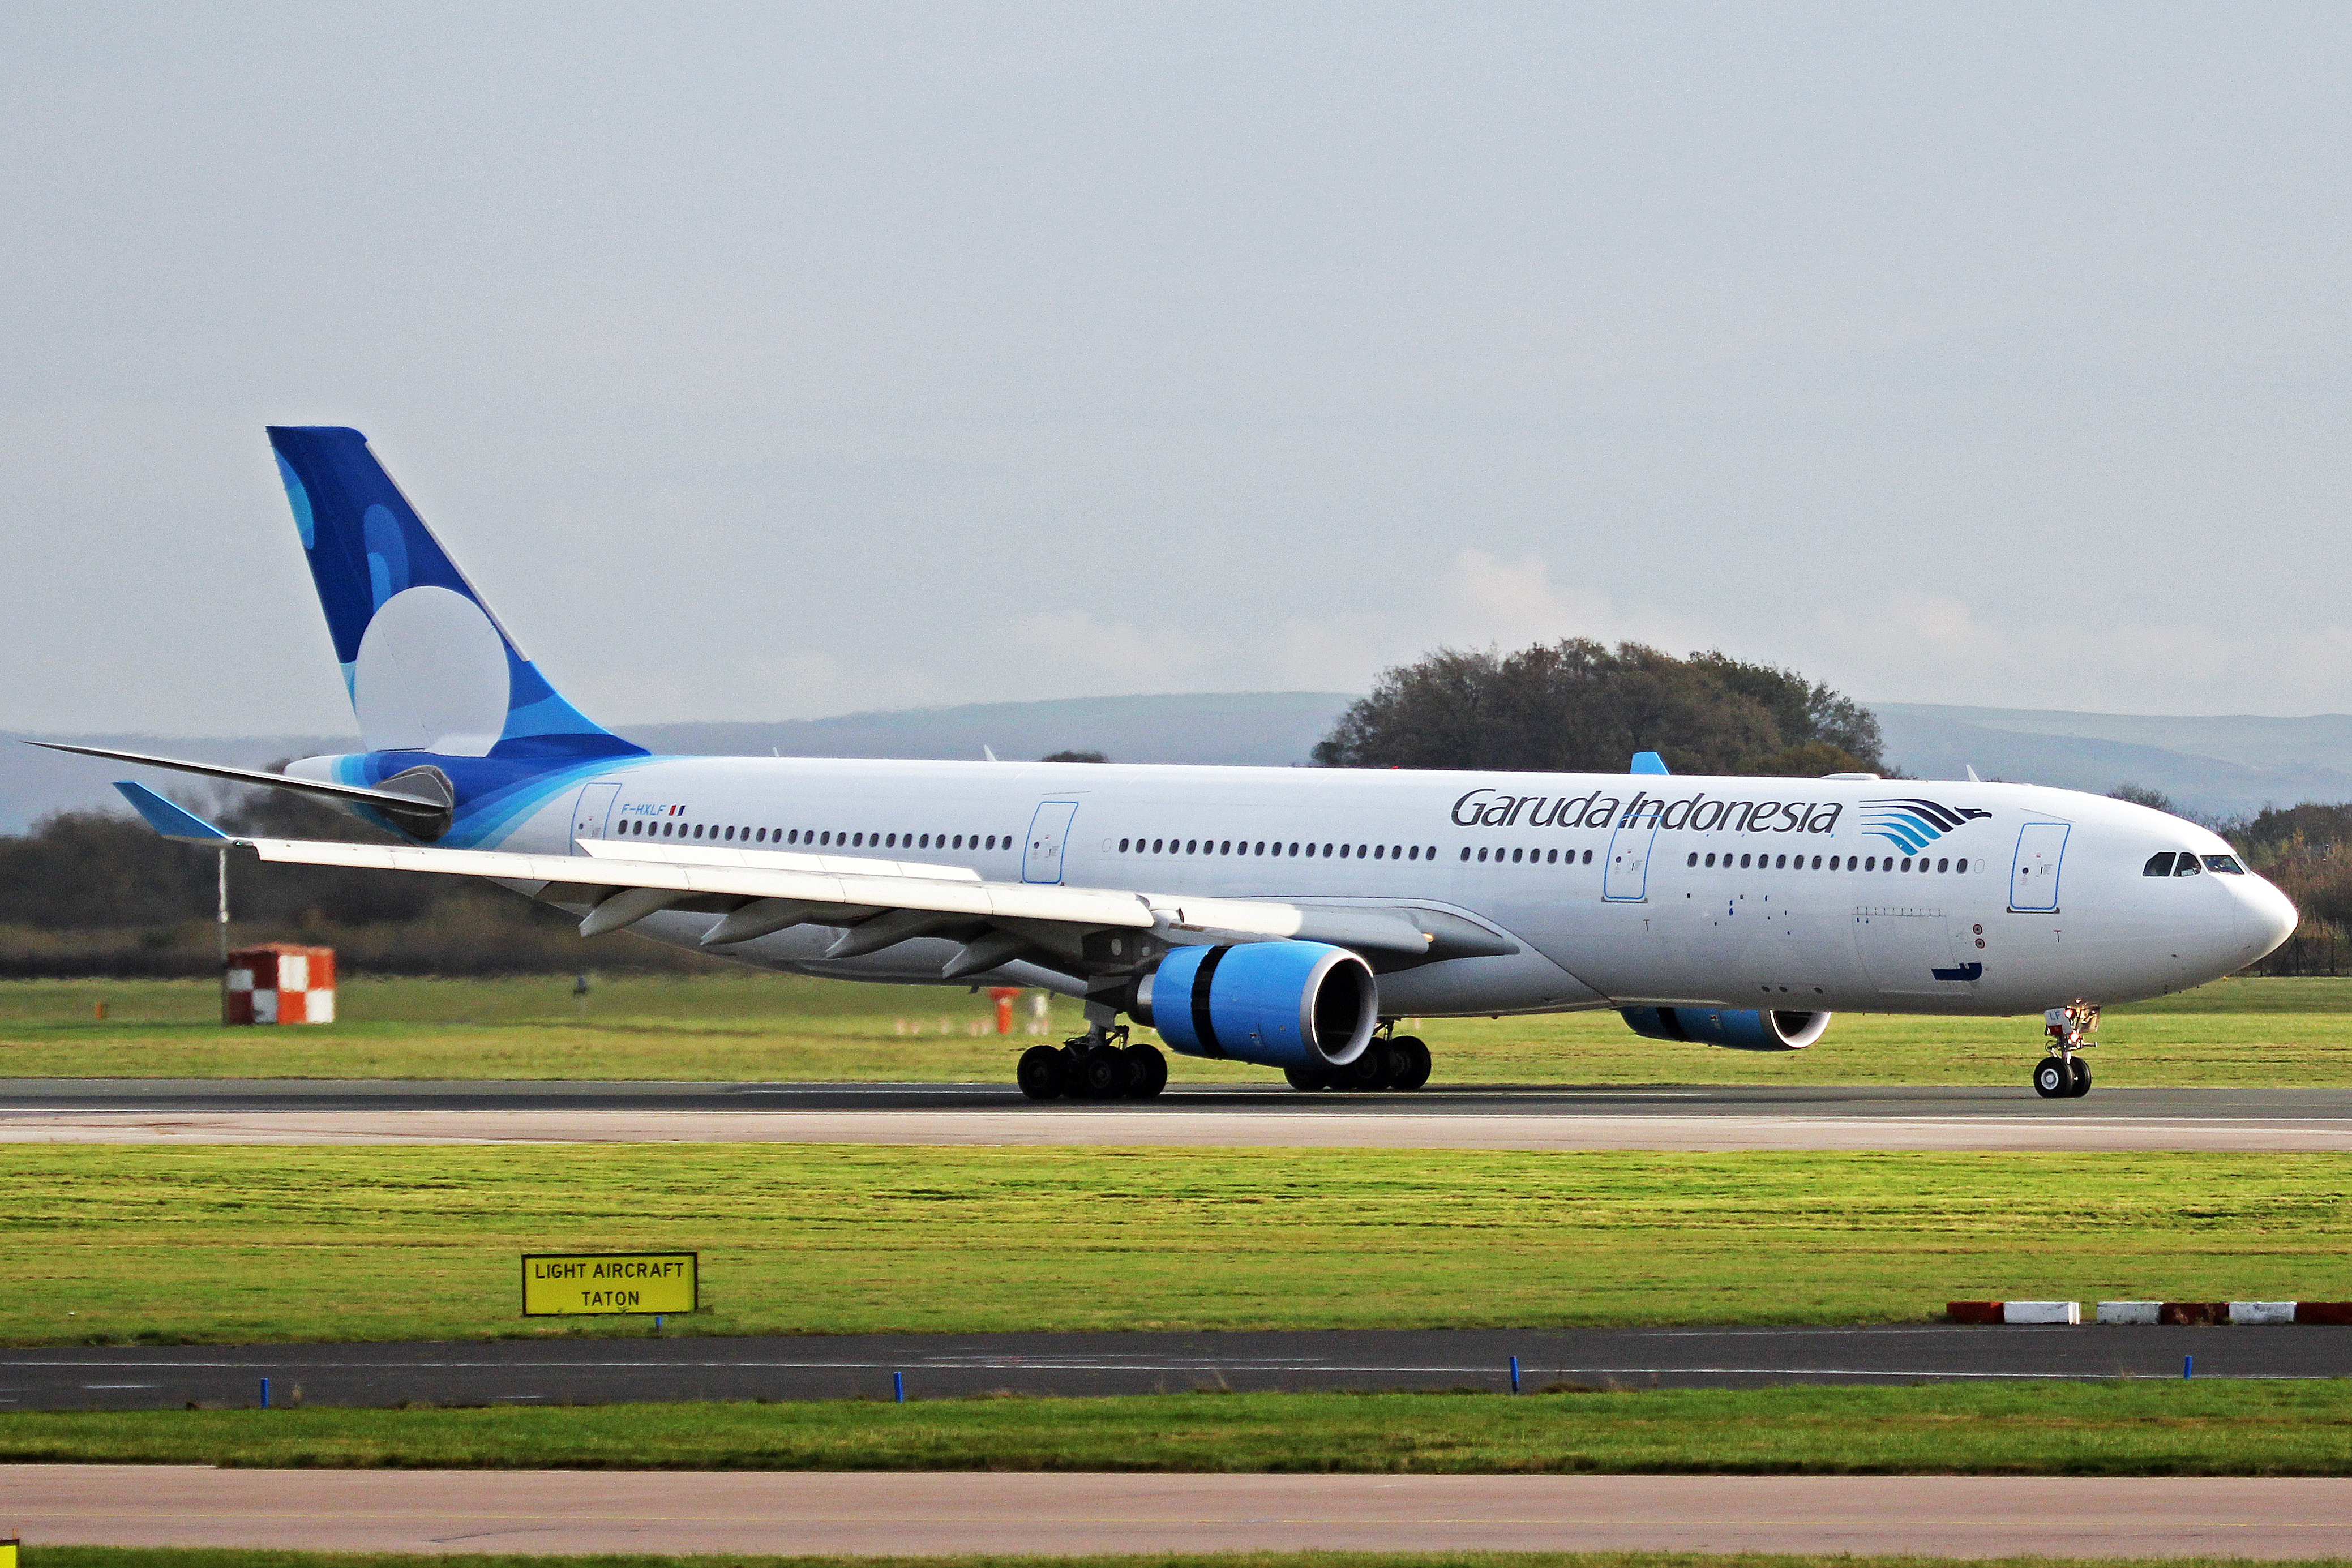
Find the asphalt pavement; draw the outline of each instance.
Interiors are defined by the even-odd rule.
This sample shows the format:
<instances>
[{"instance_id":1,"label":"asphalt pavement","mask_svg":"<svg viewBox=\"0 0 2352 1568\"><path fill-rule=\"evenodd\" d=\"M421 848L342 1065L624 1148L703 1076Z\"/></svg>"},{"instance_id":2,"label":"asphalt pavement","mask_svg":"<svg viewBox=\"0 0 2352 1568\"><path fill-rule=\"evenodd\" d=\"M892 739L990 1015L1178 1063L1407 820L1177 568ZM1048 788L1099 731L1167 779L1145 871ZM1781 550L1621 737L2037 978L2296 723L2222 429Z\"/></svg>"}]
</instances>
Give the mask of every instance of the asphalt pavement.
<instances>
[{"instance_id":1,"label":"asphalt pavement","mask_svg":"<svg viewBox=\"0 0 2352 1568\"><path fill-rule=\"evenodd\" d=\"M1548 1551L1853 1554L1955 1559L2352 1558L2352 1482L2338 1479L2165 1477L1324 1475L364 1470L0 1465L0 1513L38 1551L49 1542L436 1552L1067 1555L1321 1550L1450 1552Z\"/></svg>"},{"instance_id":2,"label":"asphalt pavement","mask_svg":"<svg viewBox=\"0 0 2352 1568\"><path fill-rule=\"evenodd\" d=\"M51 1079L0 1079L0 1111L321 1112L326 1111L791 1111L1047 1110L1113 1117L1151 1113L1303 1115L1601 1116L1668 1112L1677 1115L1895 1118L1997 1118L2050 1122L2115 1118L2269 1121L2352 1120L2352 1088L2096 1088L2085 1100L2041 1100L2025 1082L2022 1064L2016 1087L1590 1085L1451 1085L1402 1093L1297 1092L1278 1083L1173 1086L1151 1101L1055 1101L1033 1107L1012 1084L971 1083L522 1080Z\"/></svg>"},{"instance_id":3,"label":"asphalt pavement","mask_svg":"<svg viewBox=\"0 0 2352 1568\"><path fill-rule=\"evenodd\" d=\"M1287 1146L1536 1150L2176 1150L2254 1153L2352 1150L2352 1089L2107 1089L2084 1100L2042 1100L2023 1087L1457 1086L1404 1093L1306 1093L1250 1084L1180 1087L1149 1101L1029 1103L1011 1085L868 1083L631 1083L543 1080L0 1080L0 1142L279 1144L600 1142L716 1142L898 1144Z\"/></svg>"},{"instance_id":4,"label":"asphalt pavement","mask_svg":"<svg viewBox=\"0 0 2352 1568\"><path fill-rule=\"evenodd\" d=\"M1003 1393L1089 1395L1195 1390L1508 1389L1513 1355L1526 1391L1559 1384L1629 1388L2180 1377L2188 1355L2198 1377L2301 1378L2352 1375L2352 1327L2302 1326L2221 1328L1884 1326L1830 1328L1024 1333L725 1338L656 1333L648 1321L642 1336L412 1343L39 1348L0 1350L0 1409L136 1408L257 1405L260 1379L270 1378L273 1402L333 1405L556 1404L715 1400L890 1399L898 1372L911 1400Z\"/></svg>"}]
</instances>

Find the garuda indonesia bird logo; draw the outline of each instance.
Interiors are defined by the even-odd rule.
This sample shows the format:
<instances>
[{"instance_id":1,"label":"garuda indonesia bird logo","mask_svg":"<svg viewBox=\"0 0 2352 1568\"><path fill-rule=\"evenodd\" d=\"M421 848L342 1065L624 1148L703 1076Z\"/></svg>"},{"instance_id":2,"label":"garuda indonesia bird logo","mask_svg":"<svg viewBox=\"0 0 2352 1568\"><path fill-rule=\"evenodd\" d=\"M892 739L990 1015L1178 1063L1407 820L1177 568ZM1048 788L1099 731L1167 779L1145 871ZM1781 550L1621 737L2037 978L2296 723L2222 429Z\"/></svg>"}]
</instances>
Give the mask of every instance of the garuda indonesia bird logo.
<instances>
[{"instance_id":1,"label":"garuda indonesia bird logo","mask_svg":"<svg viewBox=\"0 0 2352 1568\"><path fill-rule=\"evenodd\" d=\"M1989 818L1992 814L1985 810L1949 807L1935 801L1920 798L1870 800L1862 804L1860 821L1864 830L1897 845L1906 853L1914 854L1971 819Z\"/></svg>"}]
</instances>

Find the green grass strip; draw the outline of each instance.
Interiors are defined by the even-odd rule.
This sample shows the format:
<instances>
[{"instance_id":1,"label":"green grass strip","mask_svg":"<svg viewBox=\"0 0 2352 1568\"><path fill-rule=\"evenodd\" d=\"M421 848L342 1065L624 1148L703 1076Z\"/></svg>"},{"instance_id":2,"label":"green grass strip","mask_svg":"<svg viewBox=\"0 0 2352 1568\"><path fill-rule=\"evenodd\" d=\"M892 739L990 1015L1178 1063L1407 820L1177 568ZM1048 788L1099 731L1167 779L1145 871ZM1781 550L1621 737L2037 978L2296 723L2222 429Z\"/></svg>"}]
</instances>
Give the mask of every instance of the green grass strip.
<instances>
[{"instance_id":1,"label":"green grass strip","mask_svg":"<svg viewBox=\"0 0 2352 1568\"><path fill-rule=\"evenodd\" d=\"M335 1026L281 1028L221 1027L216 986L198 981L0 981L0 1069L13 1076L922 1080L1007 1082L1026 1035L995 1036L991 1001L950 988L884 986L739 972L693 976L614 976L575 997L572 975L467 980L345 978ZM1436 1053L1435 1088L1486 1083L1696 1083L1795 1087L1844 1084L2023 1086L2042 1047L2040 1018L1843 1014L1817 1045L1798 1053L1759 1054L1637 1038L1612 1010L1568 1015L1407 1021ZM2234 979L2107 1013L2095 1065L2101 1089L2163 1085L2343 1085L2352 1079L2352 979ZM1176 1056L1171 1081L1282 1084L1271 1069ZM1084 1027L1076 1004L1055 998L1048 1039Z\"/></svg>"},{"instance_id":2,"label":"green grass strip","mask_svg":"<svg viewBox=\"0 0 2352 1568\"><path fill-rule=\"evenodd\" d=\"M2261 1560L2239 1557L1975 1559L1740 1553L1543 1552L1418 1553L1353 1552L1172 1553L1033 1557L951 1554L919 1557L604 1554L571 1556L434 1553L431 1562L450 1568L1931 1568L1967 1562L1974 1568L2046 1568L2062 1562L2100 1568L2324 1568L2336 1559ZM226 1549L47 1546L26 1550L25 1568L416 1568L419 1557L404 1554Z\"/></svg>"},{"instance_id":3,"label":"green grass strip","mask_svg":"<svg viewBox=\"0 0 2352 1568\"><path fill-rule=\"evenodd\" d=\"M1175 1328L1494 1327L1926 1321L1951 1299L2347 1300L2352 1289L2352 1156L2338 1153L1502 1152L1456 1151L647 1144L342 1148L0 1145L0 1230L13 1284L0 1298L0 1338L15 1343L447 1339L567 1331L519 1317L519 1255L526 1251L698 1249L707 1312L670 1327L713 1333ZM644 1322L570 1319L598 1332L647 1332Z\"/></svg>"},{"instance_id":4,"label":"green grass strip","mask_svg":"<svg viewBox=\"0 0 2352 1568\"><path fill-rule=\"evenodd\" d=\"M96 1463L198 1463L255 1467L1291 1472L1608 1473L2322 1476L2352 1473L2352 1380L2195 1383L2163 1382L1552 1393L1528 1395L1412 1394L1199 1394L1071 1399L686 1404L526 1408L222 1410L0 1415L0 1460Z\"/></svg>"}]
</instances>

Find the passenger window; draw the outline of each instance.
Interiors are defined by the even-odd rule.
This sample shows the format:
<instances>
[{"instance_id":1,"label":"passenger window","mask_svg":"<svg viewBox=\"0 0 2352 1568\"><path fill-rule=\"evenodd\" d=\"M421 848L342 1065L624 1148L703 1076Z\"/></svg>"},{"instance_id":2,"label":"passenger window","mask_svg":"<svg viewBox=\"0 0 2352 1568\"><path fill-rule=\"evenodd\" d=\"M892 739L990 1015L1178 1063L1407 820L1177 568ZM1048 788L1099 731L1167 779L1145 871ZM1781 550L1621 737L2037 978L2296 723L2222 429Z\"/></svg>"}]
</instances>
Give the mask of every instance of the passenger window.
<instances>
[{"instance_id":1,"label":"passenger window","mask_svg":"<svg viewBox=\"0 0 2352 1568\"><path fill-rule=\"evenodd\" d=\"M1417 861L1420 858L1420 846L1408 847L1407 858L1412 861Z\"/></svg>"},{"instance_id":2,"label":"passenger window","mask_svg":"<svg viewBox=\"0 0 2352 1568\"><path fill-rule=\"evenodd\" d=\"M1775 868L1786 868L1788 862L1786 855L1781 855L1776 858Z\"/></svg>"},{"instance_id":3,"label":"passenger window","mask_svg":"<svg viewBox=\"0 0 2352 1568\"><path fill-rule=\"evenodd\" d=\"M2179 855L2175 873L2175 877L2187 877L2200 874L2201 869L2196 854L2184 852Z\"/></svg>"},{"instance_id":4,"label":"passenger window","mask_svg":"<svg viewBox=\"0 0 2352 1568\"><path fill-rule=\"evenodd\" d=\"M1957 873L1967 873L1969 863L1966 858L1961 858L1955 861L1955 869Z\"/></svg>"},{"instance_id":5,"label":"passenger window","mask_svg":"<svg viewBox=\"0 0 2352 1568\"><path fill-rule=\"evenodd\" d=\"M1698 857L1696 852L1691 852L1687 858L1686 866L1696 867Z\"/></svg>"},{"instance_id":6,"label":"passenger window","mask_svg":"<svg viewBox=\"0 0 2352 1568\"><path fill-rule=\"evenodd\" d=\"M1460 858L1466 863L1471 858L1471 849L1467 847L1464 847L1460 852Z\"/></svg>"},{"instance_id":7,"label":"passenger window","mask_svg":"<svg viewBox=\"0 0 2352 1568\"><path fill-rule=\"evenodd\" d=\"M1582 852L1581 862L1588 865L1591 863L1593 853L1590 848Z\"/></svg>"},{"instance_id":8,"label":"passenger window","mask_svg":"<svg viewBox=\"0 0 2352 1568\"><path fill-rule=\"evenodd\" d=\"M1547 852L1547 862L1556 864L1559 857L1559 852L1556 847Z\"/></svg>"},{"instance_id":9,"label":"passenger window","mask_svg":"<svg viewBox=\"0 0 2352 1568\"><path fill-rule=\"evenodd\" d=\"M1232 841L1223 841L1219 852L1221 854L1229 856L1232 852Z\"/></svg>"},{"instance_id":10,"label":"passenger window","mask_svg":"<svg viewBox=\"0 0 2352 1568\"><path fill-rule=\"evenodd\" d=\"M1707 868L1712 868L1716 865L1717 856L1713 853L1708 853L1705 858L1705 863Z\"/></svg>"},{"instance_id":11,"label":"passenger window","mask_svg":"<svg viewBox=\"0 0 2352 1568\"><path fill-rule=\"evenodd\" d=\"M2208 855L2202 858L2204 865L2210 871L2225 874L2244 874L2244 868L2235 857L2227 855Z\"/></svg>"},{"instance_id":12,"label":"passenger window","mask_svg":"<svg viewBox=\"0 0 2352 1568\"><path fill-rule=\"evenodd\" d=\"M1480 862L1486 862L1488 857L1488 849L1485 847L1481 847L1478 851L1477 858Z\"/></svg>"},{"instance_id":13,"label":"passenger window","mask_svg":"<svg viewBox=\"0 0 2352 1568\"><path fill-rule=\"evenodd\" d=\"M1321 852L1324 858L1330 858L1334 847L1330 844L1326 843L1321 847Z\"/></svg>"},{"instance_id":14,"label":"passenger window","mask_svg":"<svg viewBox=\"0 0 2352 1568\"><path fill-rule=\"evenodd\" d=\"M1939 858L1937 864L1937 871L1941 874L1948 869L1949 864L1948 860Z\"/></svg>"},{"instance_id":15,"label":"passenger window","mask_svg":"<svg viewBox=\"0 0 2352 1568\"><path fill-rule=\"evenodd\" d=\"M1748 868L1751 858L1750 855L1742 854L1739 864L1741 868Z\"/></svg>"}]
</instances>

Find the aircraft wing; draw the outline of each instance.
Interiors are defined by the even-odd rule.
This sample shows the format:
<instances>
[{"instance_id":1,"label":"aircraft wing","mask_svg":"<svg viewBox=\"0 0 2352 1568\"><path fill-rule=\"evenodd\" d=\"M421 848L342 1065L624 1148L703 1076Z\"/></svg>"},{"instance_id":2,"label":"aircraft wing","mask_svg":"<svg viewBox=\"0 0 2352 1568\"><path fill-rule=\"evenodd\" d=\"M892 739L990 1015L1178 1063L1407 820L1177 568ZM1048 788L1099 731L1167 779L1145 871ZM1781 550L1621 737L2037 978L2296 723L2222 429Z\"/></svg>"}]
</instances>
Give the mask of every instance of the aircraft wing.
<instances>
[{"instance_id":1,"label":"aircraft wing","mask_svg":"<svg viewBox=\"0 0 2352 1568\"><path fill-rule=\"evenodd\" d=\"M1326 942L1393 963L1516 952L1516 944L1457 915L1424 910L1334 906L985 880L967 867L666 842L654 856L634 844L583 840L583 856L543 855L345 842L230 837L142 785L120 783L117 787L158 831L169 837L249 848L266 861L471 876L512 884L542 901L581 912L583 937L618 930L667 908L719 914L701 944L719 949L800 924L843 928L825 957L853 958L924 936L960 940L962 948L941 970L952 980L1023 958L1076 975L1108 975L1133 970L1171 947L1287 939Z\"/></svg>"}]
</instances>

